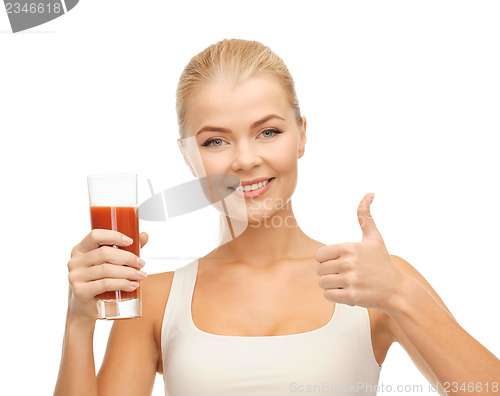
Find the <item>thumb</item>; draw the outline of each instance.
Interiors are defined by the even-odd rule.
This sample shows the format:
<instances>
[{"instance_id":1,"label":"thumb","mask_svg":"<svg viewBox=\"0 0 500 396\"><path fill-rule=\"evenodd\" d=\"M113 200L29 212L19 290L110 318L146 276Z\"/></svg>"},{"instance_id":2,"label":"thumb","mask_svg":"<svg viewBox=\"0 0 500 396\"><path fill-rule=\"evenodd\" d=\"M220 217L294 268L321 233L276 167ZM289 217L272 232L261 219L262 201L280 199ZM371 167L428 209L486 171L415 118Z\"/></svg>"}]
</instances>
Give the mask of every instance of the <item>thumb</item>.
<instances>
[{"instance_id":1,"label":"thumb","mask_svg":"<svg viewBox=\"0 0 500 396\"><path fill-rule=\"evenodd\" d=\"M371 193L364 196L359 205L357 211L358 220L361 227L363 236L362 240L375 239L380 239L381 236L370 213L370 206L375 194Z\"/></svg>"}]
</instances>

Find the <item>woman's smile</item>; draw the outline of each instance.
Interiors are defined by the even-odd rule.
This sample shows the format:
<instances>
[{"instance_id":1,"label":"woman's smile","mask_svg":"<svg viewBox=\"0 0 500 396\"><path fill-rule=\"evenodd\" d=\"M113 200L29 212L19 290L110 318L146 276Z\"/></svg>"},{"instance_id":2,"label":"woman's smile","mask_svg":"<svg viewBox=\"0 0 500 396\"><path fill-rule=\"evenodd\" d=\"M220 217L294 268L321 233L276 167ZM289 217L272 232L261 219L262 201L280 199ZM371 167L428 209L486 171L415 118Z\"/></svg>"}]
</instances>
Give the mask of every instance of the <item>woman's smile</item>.
<instances>
[{"instance_id":1,"label":"woman's smile","mask_svg":"<svg viewBox=\"0 0 500 396\"><path fill-rule=\"evenodd\" d=\"M269 189L273 183L275 179L273 176L272 178L256 183L250 184L242 183L237 188L231 187L228 188L234 190L236 195L240 197L247 198L255 198L260 196L266 193Z\"/></svg>"}]
</instances>

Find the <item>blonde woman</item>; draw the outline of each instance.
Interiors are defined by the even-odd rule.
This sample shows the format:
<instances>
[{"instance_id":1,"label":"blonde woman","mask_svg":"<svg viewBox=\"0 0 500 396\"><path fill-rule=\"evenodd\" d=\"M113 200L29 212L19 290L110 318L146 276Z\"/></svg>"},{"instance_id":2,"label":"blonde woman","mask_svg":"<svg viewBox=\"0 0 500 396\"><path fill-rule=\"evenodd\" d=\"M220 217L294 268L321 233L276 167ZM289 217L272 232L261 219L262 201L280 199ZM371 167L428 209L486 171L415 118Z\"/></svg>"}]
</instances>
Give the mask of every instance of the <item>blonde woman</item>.
<instances>
[{"instance_id":1,"label":"blonde woman","mask_svg":"<svg viewBox=\"0 0 500 396\"><path fill-rule=\"evenodd\" d=\"M431 384L441 383L440 394L471 394L470 382L474 384L473 393L498 394L500 361L469 334L457 322L429 283L406 260L388 253L369 209L374 194L368 194L361 200L357 214L363 234L362 242L326 245L307 236L298 225L293 212L291 198L296 187L299 160L305 153L307 120L301 115L292 77L280 57L259 42L233 39L215 43L191 59L180 77L177 93L177 112L180 132L179 147L194 177L225 173L239 178L241 185L228 186L245 207L234 216L222 216L221 245L206 255L177 270L146 277L140 269L145 263L129 252L108 247L126 244L119 232L95 229L73 248L69 265L70 294L61 365L55 395L150 395L157 372L163 374L167 396L231 396L284 395L314 392L374 395L385 356L392 343L398 341ZM143 311L142 319L114 321L102 366L96 377L92 341L97 314L94 296L105 291L134 289L137 281L142 281ZM147 233L140 233L141 248L148 241Z\"/></svg>"}]
</instances>

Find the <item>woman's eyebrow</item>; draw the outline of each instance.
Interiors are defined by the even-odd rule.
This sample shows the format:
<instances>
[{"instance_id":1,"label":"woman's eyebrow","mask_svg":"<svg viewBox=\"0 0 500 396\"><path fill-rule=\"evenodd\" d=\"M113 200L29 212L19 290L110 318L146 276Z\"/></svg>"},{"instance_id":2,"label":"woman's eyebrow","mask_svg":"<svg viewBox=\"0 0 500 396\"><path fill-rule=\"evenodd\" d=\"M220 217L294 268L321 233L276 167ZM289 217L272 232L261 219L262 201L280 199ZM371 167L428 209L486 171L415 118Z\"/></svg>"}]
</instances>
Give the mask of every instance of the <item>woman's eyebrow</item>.
<instances>
[{"instance_id":1,"label":"woman's eyebrow","mask_svg":"<svg viewBox=\"0 0 500 396\"><path fill-rule=\"evenodd\" d=\"M267 116L258 121L254 122L251 126L251 128L254 128L274 118L278 118L284 121L286 120L282 117L276 114L271 114Z\"/></svg>"},{"instance_id":2,"label":"woman's eyebrow","mask_svg":"<svg viewBox=\"0 0 500 396\"><path fill-rule=\"evenodd\" d=\"M205 126L198 131L195 136L204 131L222 132L225 133L230 133L232 132L228 129L219 127Z\"/></svg>"},{"instance_id":3,"label":"woman's eyebrow","mask_svg":"<svg viewBox=\"0 0 500 396\"><path fill-rule=\"evenodd\" d=\"M259 120L255 122L250 126L252 129L257 127L262 124L274 118L278 118L284 121L286 120L282 117L276 114L270 114ZM195 136L204 131L209 131L227 133L231 133L231 130L226 128L217 127L209 126L205 126L198 131Z\"/></svg>"}]
</instances>

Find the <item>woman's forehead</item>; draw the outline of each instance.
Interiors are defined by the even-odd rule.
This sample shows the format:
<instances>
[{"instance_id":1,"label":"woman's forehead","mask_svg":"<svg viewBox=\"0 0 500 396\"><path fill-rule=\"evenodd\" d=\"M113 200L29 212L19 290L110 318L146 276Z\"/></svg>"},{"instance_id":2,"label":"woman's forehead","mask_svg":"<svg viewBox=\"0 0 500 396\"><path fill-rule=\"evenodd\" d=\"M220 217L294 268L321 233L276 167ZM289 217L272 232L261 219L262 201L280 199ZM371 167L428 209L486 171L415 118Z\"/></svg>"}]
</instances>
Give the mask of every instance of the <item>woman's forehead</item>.
<instances>
[{"instance_id":1,"label":"woman's forehead","mask_svg":"<svg viewBox=\"0 0 500 396\"><path fill-rule=\"evenodd\" d=\"M246 80L234 86L221 82L215 82L198 89L190 95L186 108L186 125L192 135L194 129L203 127L207 123L211 124L222 123L237 123L250 124L268 114L276 113L287 120L294 111L287 100L283 90L278 82L268 77L259 77Z\"/></svg>"}]
</instances>

